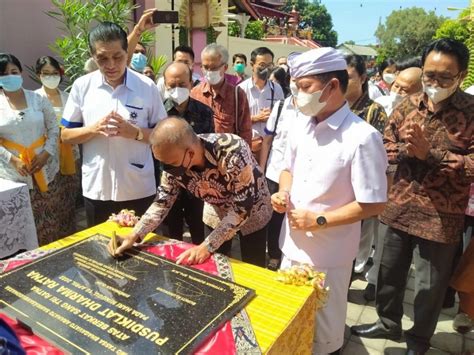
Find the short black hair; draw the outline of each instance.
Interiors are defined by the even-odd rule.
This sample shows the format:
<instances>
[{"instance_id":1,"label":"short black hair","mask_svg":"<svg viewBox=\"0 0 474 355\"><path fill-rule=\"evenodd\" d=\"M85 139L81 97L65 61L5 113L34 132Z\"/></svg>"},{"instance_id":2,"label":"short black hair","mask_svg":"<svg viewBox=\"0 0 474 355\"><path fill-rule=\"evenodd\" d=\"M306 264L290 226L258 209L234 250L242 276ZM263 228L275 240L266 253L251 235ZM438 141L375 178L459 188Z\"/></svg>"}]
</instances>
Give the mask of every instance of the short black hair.
<instances>
[{"instance_id":1,"label":"short black hair","mask_svg":"<svg viewBox=\"0 0 474 355\"><path fill-rule=\"evenodd\" d=\"M424 49L421 60L423 67L428 54L433 51L454 56L457 60L460 71L466 71L468 67L469 61L469 51L465 44L459 41L453 39L447 38L443 38L441 39L435 40L428 44L426 48Z\"/></svg>"},{"instance_id":2,"label":"short black hair","mask_svg":"<svg viewBox=\"0 0 474 355\"><path fill-rule=\"evenodd\" d=\"M20 62L17 57L11 54L4 53L0 53L0 75L5 75L7 66L9 64L13 64L19 68L20 72L22 72L22 67Z\"/></svg>"},{"instance_id":3,"label":"short black hair","mask_svg":"<svg viewBox=\"0 0 474 355\"><path fill-rule=\"evenodd\" d=\"M388 58L381 63L378 68L378 71L380 75L383 75L383 71L388 67L394 65L396 65L396 63L393 59L389 58Z\"/></svg>"},{"instance_id":4,"label":"short black hair","mask_svg":"<svg viewBox=\"0 0 474 355\"><path fill-rule=\"evenodd\" d=\"M189 73L189 78L191 85L193 84L192 73L191 69L187 66L188 65L183 64L186 69ZM171 65L175 64L176 63L172 62L168 65L167 65L163 72L163 80L165 77L166 72Z\"/></svg>"},{"instance_id":5,"label":"short black hair","mask_svg":"<svg viewBox=\"0 0 474 355\"><path fill-rule=\"evenodd\" d=\"M234 53L232 60L233 58L233 62L231 63L235 63L235 61L239 58L244 60L245 64L247 64L247 58L245 54L240 53L236 53L235 55Z\"/></svg>"},{"instance_id":6,"label":"short black hair","mask_svg":"<svg viewBox=\"0 0 474 355\"><path fill-rule=\"evenodd\" d=\"M319 74L316 75L317 78L324 83L328 83L331 79L335 78L339 81L342 93L346 94L348 83L348 74L347 70L337 70L339 71L335 71Z\"/></svg>"},{"instance_id":7,"label":"short black hair","mask_svg":"<svg viewBox=\"0 0 474 355\"><path fill-rule=\"evenodd\" d=\"M193 49L189 46L184 45L176 46L173 52L173 60L177 52L181 52L189 54L193 62L194 62L195 55Z\"/></svg>"},{"instance_id":8,"label":"short black hair","mask_svg":"<svg viewBox=\"0 0 474 355\"><path fill-rule=\"evenodd\" d=\"M258 47L251 52L251 62L254 63L255 63L257 55L258 56L269 55L272 57L272 62L274 58L274 54L269 48L265 47Z\"/></svg>"},{"instance_id":9,"label":"short black hair","mask_svg":"<svg viewBox=\"0 0 474 355\"><path fill-rule=\"evenodd\" d=\"M415 67L421 68L422 67L421 62L421 57L417 56L415 57L411 57L403 59L397 62L396 66L398 71L402 71L408 68Z\"/></svg>"},{"instance_id":10,"label":"short black hair","mask_svg":"<svg viewBox=\"0 0 474 355\"><path fill-rule=\"evenodd\" d=\"M100 41L105 42L120 41L123 50L127 52L128 48L127 34L120 26L114 23L110 22L101 22L91 30L88 37L89 47L91 54L95 54L95 43Z\"/></svg>"},{"instance_id":11,"label":"short black hair","mask_svg":"<svg viewBox=\"0 0 474 355\"><path fill-rule=\"evenodd\" d=\"M366 63L363 57L359 55L348 55L344 57L346 58L345 59L348 67L354 68L357 72L359 76L363 76L363 75L367 74ZM367 78L366 80L362 85L362 91L364 92L368 91L368 83Z\"/></svg>"},{"instance_id":12,"label":"short black hair","mask_svg":"<svg viewBox=\"0 0 474 355\"><path fill-rule=\"evenodd\" d=\"M42 68L46 65L50 65L60 72L61 74L62 70L61 67L58 61L54 58L50 56L42 56L36 61L35 68L36 74L40 75Z\"/></svg>"}]
</instances>

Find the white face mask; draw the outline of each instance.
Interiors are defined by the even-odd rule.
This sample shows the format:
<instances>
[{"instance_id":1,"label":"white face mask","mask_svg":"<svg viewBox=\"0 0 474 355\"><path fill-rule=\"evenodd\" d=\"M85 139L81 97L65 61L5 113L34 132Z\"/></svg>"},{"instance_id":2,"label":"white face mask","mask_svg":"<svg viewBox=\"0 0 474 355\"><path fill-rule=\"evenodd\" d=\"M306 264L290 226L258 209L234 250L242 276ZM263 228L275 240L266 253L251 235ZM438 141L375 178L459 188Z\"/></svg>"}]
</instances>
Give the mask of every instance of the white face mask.
<instances>
[{"instance_id":1,"label":"white face mask","mask_svg":"<svg viewBox=\"0 0 474 355\"><path fill-rule=\"evenodd\" d=\"M396 74L390 73L384 73L383 75L383 79L386 83L391 84L395 81L396 77Z\"/></svg>"},{"instance_id":2,"label":"white face mask","mask_svg":"<svg viewBox=\"0 0 474 355\"><path fill-rule=\"evenodd\" d=\"M403 100L404 96L401 95L393 91L390 92L390 97L392 101L392 107L394 107Z\"/></svg>"},{"instance_id":3,"label":"white face mask","mask_svg":"<svg viewBox=\"0 0 474 355\"><path fill-rule=\"evenodd\" d=\"M174 88L166 91L166 96L172 99L175 103L179 105L186 101L189 97L190 92L188 88L176 87Z\"/></svg>"},{"instance_id":4,"label":"white face mask","mask_svg":"<svg viewBox=\"0 0 474 355\"><path fill-rule=\"evenodd\" d=\"M211 85L217 85L222 80L222 76L220 72L221 71L206 71L205 74L205 78L207 82Z\"/></svg>"},{"instance_id":5,"label":"white face mask","mask_svg":"<svg viewBox=\"0 0 474 355\"><path fill-rule=\"evenodd\" d=\"M290 89L292 96L296 97L298 94L298 89L296 83L292 81L290 81Z\"/></svg>"},{"instance_id":6,"label":"white face mask","mask_svg":"<svg viewBox=\"0 0 474 355\"><path fill-rule=\"evenodd\" d=\"M306 93L299 91L296 98L296 103L300 112L307 116L314 117L326 106L327 102L320 102L320 98L323 92L327 85L322 89L313 93Z\"/></svg>"},{"instance_id":7,"label":"white face mask","mask_svg":"<svg viewBox=\"0 0 474 355\"><path fill-rule=\"evenodd\" d=\"M457 81L456 83L452 85L453 86L447 88L435 87L423 83L423 90L434 104L436 104L446 99L454 93L457 88L458 84Z\"/></svg>"},{"instance_id":8,"label":"white face mask","mask_svg":"<svg viewBox=\"0 0 474 355\"><path fill-rule=\"evenodd\" d=\"M41 74L40 79L43 85L47 88L52 90L56 89L59 85L61 78L59 75L42 75Z\"/></svg>"}]
</instances>

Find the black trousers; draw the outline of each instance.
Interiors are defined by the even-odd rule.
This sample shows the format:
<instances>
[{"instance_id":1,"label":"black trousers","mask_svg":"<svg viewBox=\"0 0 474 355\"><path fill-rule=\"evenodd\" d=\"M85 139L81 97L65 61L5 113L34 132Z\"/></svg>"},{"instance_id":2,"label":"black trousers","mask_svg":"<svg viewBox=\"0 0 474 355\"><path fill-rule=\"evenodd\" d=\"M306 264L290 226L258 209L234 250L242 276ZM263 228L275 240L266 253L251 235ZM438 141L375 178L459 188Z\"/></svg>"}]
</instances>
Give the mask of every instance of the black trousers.
<instances>
[{"instance_id":1,"label":"black trousers","mask_svg":"<svg viewBox=\"0 0 474 355\"><path fill-rule=\"evenodd\" d=\"M241 252L242 257L242 261L255 265L262 267L265 267L266 263L266 233L267 235L266 226L262 229L247 235L243 236L240 232L236 233L239 235ZM216 251L217 252L229 256L230 254L233 238L223 243ZM205 225L205 236L207 237L213 230L210 226Z\"/></svg>"},{"instance_id":2,"label":"black trousers","mask_svg":"<svg viewBox=\"0 0 474 355\"><path fill-rule=\"evenodd\" d=\"M84 203L88 227L91 227L106 221L112 213L119 213L123 209L134 210L137 215L140 216L144 214L155 198L155 194L148 197L140 199L125 201L108 201L94 200L84 197Z\"/></svg>"},{"instance_id":3,"label":"black trousers","mask_svg":"<svg viewBox=\"0 0 474 355\"><path fill-rule=\"evenodd\" d=\"M204 241L204 224L202 220L204 203L203 201L190 194L182 188L173 206L170 210L162 225L162 231L164 235L178 240L182 240L182 238L184 227L184 219L188 224L193 244L198 245Z\"/></svg>"},{"instance_id":4,"label":"black trousers","mask_svg":"<svg viewBox=\"0 0 474 355\"><path fill-rule=\"evenodd\" d=\"M284 213L280 213L273 211L272 217L268 224L267 231L267 245L269 257L272 259L281 259L282 255L281 250L279 246L279 238L283 220L285 215ZM279 191L279 184L267 178L267 182L269 190L271 195Z\"/></svg>"},{"instance_id":5,"label":"black trousers","mask_svg":"<svg viewBox=\"0 0 474 355\"><path fill-rule=\"evenodd\" d=\"M429 342L434 332L442 306L444 295L448 286L452 268L452 261L459 244L445 244L420 238L390 227L388 227L386 232L377 283L376 300L376 307L380 322L387 329L401 329L401 321L403 314L403 302L408 273L413 259L415 267L414 326L405 333L408 348L423 352L429 349Z\"/></svg>"}]
</instances>

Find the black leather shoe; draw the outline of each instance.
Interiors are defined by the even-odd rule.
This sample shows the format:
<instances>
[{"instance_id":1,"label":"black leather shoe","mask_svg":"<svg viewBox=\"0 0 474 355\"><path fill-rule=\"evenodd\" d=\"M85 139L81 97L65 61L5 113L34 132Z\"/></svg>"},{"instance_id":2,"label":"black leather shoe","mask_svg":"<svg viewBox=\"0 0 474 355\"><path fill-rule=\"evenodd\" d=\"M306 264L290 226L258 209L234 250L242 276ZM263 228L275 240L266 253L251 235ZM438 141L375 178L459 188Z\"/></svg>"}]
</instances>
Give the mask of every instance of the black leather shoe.
<instances>
[{"instance_id":1,"label":"black leather shoe","mask_svg":"<svg viewBox=\"0 0 474 355\"><path fill-rule=\"evenodd\" d=\"M409 355L423 355L426 353L424 352L418 351L411 349L407 349L406 353L404 354Z\"/></svg>"},{"instance_id":2,"label":"black leather shoe","mask_svg":"<svg viewBox=\"0 0 474 355\"><path fill-rule=\"evenodd\" d=\"M369 283L366 287L364 291L363 296L365 300L370 302L375 300L375 285Z\"/></svg>"},{"instance_id":3,"label":"black leather shoe","mask_svg":"<svg viewBox=\"0 0 474 355\"><path fill-rule=\"evenodd\" d=\"M400 340L401 336L401 329L397 330L388 330L378 323L371 323L373 324L368 324L353 326L351 328L351 333L355 335L360 337L371 338L381 338L393 340Z\"/></svg>"}]
</instances>

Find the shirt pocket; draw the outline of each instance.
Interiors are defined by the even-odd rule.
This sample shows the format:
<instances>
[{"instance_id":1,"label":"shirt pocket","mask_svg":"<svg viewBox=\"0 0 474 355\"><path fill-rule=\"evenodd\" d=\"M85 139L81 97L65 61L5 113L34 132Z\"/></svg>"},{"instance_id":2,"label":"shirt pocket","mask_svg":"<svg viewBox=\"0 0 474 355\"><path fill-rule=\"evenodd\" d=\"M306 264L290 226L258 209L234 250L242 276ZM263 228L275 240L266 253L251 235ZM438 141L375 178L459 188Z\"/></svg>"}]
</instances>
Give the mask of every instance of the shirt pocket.
<instances>
[{"instance_id":1,"label":"shirt pocket","mask_svg":"<svg viewBox=\"0 0 474 355\"><path fill-rule=\"evenodd\" d=\"M143 99L136 97L132 97L125 105L126 110L128 111L125 118L129 123L136 125L141 127L148 128L148 108L144 104Z\"/></svg>"}]
</instances>

